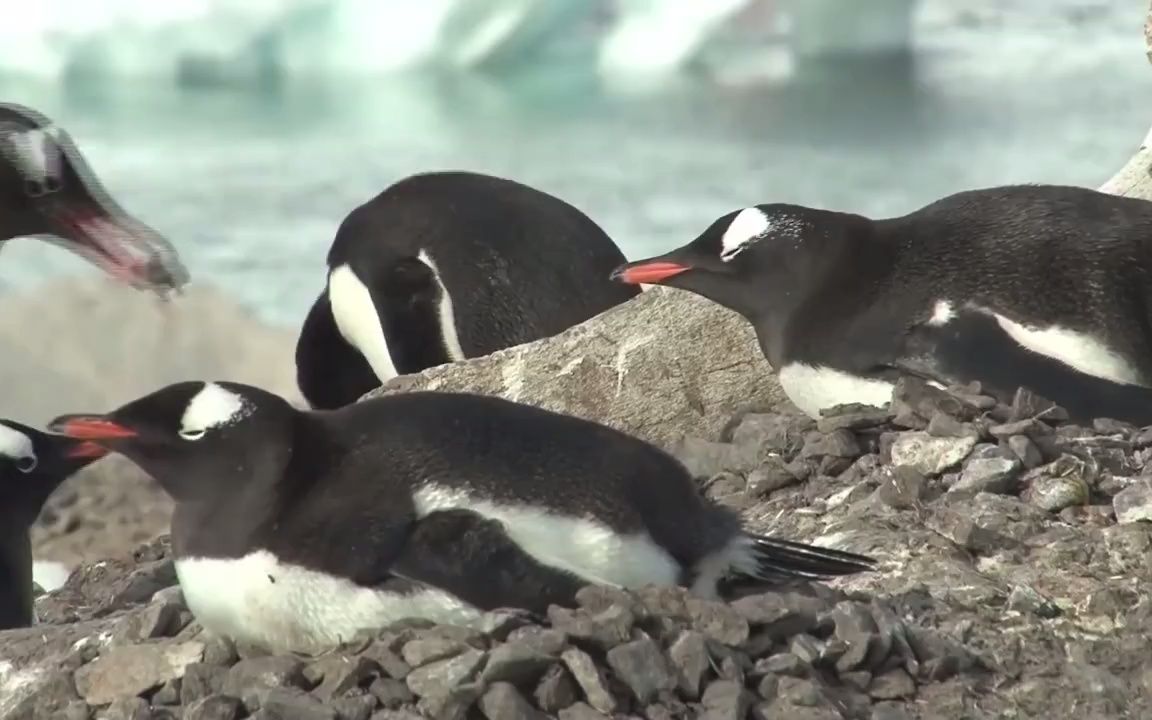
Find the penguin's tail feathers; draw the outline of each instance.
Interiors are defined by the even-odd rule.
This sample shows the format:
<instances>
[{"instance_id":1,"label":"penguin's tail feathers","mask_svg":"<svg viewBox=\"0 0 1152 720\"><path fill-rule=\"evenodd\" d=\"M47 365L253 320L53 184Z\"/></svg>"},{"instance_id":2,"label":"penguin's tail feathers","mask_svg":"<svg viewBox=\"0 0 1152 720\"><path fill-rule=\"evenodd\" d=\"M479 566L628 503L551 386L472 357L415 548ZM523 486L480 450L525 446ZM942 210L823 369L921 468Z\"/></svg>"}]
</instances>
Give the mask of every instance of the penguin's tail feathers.
<instances>
[{"instance_id":1,"label":"penguin's tail feathers","mask_svg":"<svg viewBox=\"0 0 1152 720\"><path fill-rule=\"evenodd\" d=\"M794 578L819 580L874 570L877 560L864 555L753 534L748 534L747 561L736 568L737 573L750 579L766 581Z\"/></svg>"}]
</instances>

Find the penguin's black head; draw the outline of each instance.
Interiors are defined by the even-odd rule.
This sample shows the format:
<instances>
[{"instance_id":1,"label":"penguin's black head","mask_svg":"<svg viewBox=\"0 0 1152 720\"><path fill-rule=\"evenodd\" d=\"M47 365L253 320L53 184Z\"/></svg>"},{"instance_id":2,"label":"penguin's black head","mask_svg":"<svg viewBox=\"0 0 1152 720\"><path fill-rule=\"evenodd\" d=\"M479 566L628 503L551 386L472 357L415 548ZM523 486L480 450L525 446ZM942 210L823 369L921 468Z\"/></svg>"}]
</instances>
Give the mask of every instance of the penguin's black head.
<instances>
[{"instance_id":1,"label":"penguin's black head","mask_svg":"<svg viewBox=\"0 0 1152 720\"><path fill-rule=\"evenodd\" d=\"M138 288L161 292L178 289L189 280L175 250L159 234L122 210L102 187L66 131L38 112L20 105L0 103L0 241L23 236L39 236L69 249L118 279Z\"/></svg>"},{"instance_id":2,"label":"penguin's black head","mask_svg":"<svg viewBox=\"0 0 1152 720\"><path fill-rule=\"evenodd\" d=\"M612 271L612 280L632 284L659 284L692 291L753 319L772 313L784 312L800 303L811 289L821 281L851 233L854 219L867 222L864 218L791 205L766 204L731 212L718 219L689 244L665 254L624 264Z\"/></svg>"},{"instance_id":3,"label":"penguin's black head","mask_svg":"<svg viewBox=\"0 0 1152 720\"><path fill-rule=\"evenodd\" d=\"M90 442L44 433L11 420L0 420L0 524L25 529L34 522L48 497L66 479L106 453L104 449Z\"/></svg>"},{"instance_id":4,"label":"penguin's black head","mask_svg":"<svg viewBox=\"0 0 1152 720\"><path fill-rule=\"evenodd\" d=\"M284 462L291 451L293 427L298 413L283 398L255 387L231 382L186 381L170 385L105 414L69 414L53 419L48 428L73 438L91 441L131 459L177 499L202 497L234 486L238 478L261 472L269 462Z\"/></svg>"}]
</instances>

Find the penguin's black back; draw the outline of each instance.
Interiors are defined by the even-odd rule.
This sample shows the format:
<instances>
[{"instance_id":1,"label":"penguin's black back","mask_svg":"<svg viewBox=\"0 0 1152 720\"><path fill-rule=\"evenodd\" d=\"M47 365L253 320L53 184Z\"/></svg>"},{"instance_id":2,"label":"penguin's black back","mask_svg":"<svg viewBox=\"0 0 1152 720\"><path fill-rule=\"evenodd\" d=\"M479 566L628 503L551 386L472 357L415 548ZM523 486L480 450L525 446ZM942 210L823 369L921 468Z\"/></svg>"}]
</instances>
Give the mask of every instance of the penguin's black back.
<instances>
[{"instance_id":1,"label":"penguin's black back","mask_svg":"<svg viewBox=\"0 0 1152 720\"><path fill-rule=\"evenodd\" d=\"M374 398L333 411L302 413L287 472L240 486L232 483L215 503L178 505L172 529L177 554L239 557L255 546L267 548L285 561L350 577L367 586L379 582L401 548L415 518L414 492L424 484L466 492L475 498L506 506L529 505L571 517L594 519L622 534L645 530L685 567L726 543L741 526L734 512L705 501L686 469L672 456L633 436L586 420L488 396L455 393L413 392ZM213 532L188 532L210 522Z\"/></svg>"},{"instance_id":2,"label":"penguin's black back","mask_svg":"<svg viewBox=\"0 0 1152 720\"><path fill-rule=\"evenodd\" d=\"M398 182L352 212L343 223L333 244L329 261L363 251L350 246L379 243L391 257L415 257L422 248L432 258L453 302L461 347L469 358L558 333L635 296L640 290L607 281L609 272L626 258L608 235L584 213L559 198L511 180L469 172L438 172L414 175Z\"/></svg>"}]
</instances>

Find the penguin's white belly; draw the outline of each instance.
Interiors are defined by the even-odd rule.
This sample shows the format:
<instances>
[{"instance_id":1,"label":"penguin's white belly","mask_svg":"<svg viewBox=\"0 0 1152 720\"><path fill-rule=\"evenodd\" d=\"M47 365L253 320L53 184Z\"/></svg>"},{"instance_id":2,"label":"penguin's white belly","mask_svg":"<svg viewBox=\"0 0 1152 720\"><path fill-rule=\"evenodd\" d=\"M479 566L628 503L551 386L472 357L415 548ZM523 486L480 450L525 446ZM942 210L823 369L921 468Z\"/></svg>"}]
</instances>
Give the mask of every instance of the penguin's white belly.
<instances>
[{"instance_id":1,"label":"penguin's white belly","mask_svg":"<svg viewBox=\"0 0 1152 720\"><path fill-rule=\"evenodd\" d=\"M886 408L891 400L893 386L890 382L857 376L827 367L793 363L780 368L778 378L783 390L793 404L810 417L819 418L821 410L838 405L856 403Z\"/></svg>"},{"instance_id":2,"label":"penguin's white belly","mask_svg":"<svg viewBox=\"0 0 1152 720\"><path fill-rule=\"evenodd\" d=\"M187 605L198 621L211 632L280 651L316 652L349 640L360 630L378 628L404 618L421 617L437 622L468 626L482 616L478 610L447 593L432 589L404 595L365 588L346 580L281 562L271 553L261 550L237 559L183 558L175 561L175 568Z\"/></svg>"},{"instance_id":3,"label":"penguin's white belly","mask_svg":"<svg viewBox=\"0 0 1152 720\"><path fill-rule=\"evenodd\" d=\"M649 584L666 586L678 584L682 571L680 565L646 533L622 534L592 519L560 514L547 508L499 503L467 490L427 483L413 494L418 517L440 510L463 509L502 523L509 538L524 551L542 564L569 572L591 583L633 588Z\"/></svg>"}]
</instances>

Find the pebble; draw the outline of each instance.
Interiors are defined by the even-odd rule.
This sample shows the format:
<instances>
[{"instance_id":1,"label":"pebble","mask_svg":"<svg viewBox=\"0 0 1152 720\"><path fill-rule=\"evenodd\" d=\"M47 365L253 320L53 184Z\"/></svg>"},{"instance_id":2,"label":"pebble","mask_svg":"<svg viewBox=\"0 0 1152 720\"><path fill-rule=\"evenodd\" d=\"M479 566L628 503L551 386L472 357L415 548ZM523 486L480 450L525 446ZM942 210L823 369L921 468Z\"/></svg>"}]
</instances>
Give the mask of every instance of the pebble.
<instances>
[{"instance_id":1,"label":"pebble","mask_svg":"<svg viewBox=\"0 0 1152 720\"><path fill-rule=\"evenodd\" d=\"M1117 522L1122 523L1129 523L1143 521L1152 521L1152 478L1145 477L1137 480L1118 492L1113 498L1112 502Z\"/></svg>"},{"instance_id":2,"label":"pebble","mask_svg":"<svg viewBox=\"0 0 1152 720\"><path fill-rule=\"evenodd\" d=\"M1040 449L1035 442L1025 435L1016 434L1007 438L1007 445L1020 461L1026 469L1032 469L1038 467L1043 463L1044 459Z\"/></svg>"},{"instance_id":3,"label":"pebble","mask_svg":"<svg viewBox=\"0 0 1152 720\"><path fill-rule=\"evenodd\" d=\"M949 488L949 492L978 492L983 491L1002 494L1009 493L1014 489L1016 480L1022 468L1022 464L1019 459L995 456L993 457L972 457L965 463L958 480Z\"/></svg>"},{"instance_id":4,"label":"pebble","mask_svg":"<svg viewBox=\"0 0 1152 720\"><path fill-rule=\"evenodd\" d=\"M797 483L801 480L789 469L789 465L779 455L771 455L747 476L747 491L752 497L761 498L765 497L777 490Z\"/></svg>"},{"instance_id":5,"label":"pebble","mask_svg":"<svg viewBox=\"0 0 1152 720\"><path fill-rule=\"evenodd\" d=\"M454 657L437 661L415 669L406 676L406 683L411 691L420 696L426 696L445 693L471 679L486 659L486 652L474 649L469 649Z\"/></svg>"},{"instance_id":6,"label":"pebble","mask_svg":"<svg viewBox=\"0 0 1152 720\"><path fill-rule=\"evenodd\" d=\"M547 715L534 708L530 704L512 684L504 682L494 682L478 700L478 706L482 713L490 720L547 720Z\"/></svg>"},{"instance_id":7,"label":"pebble","mask_svg":"<svg viewBox=\"0 0 1152 720\"><path fill-rule=\"evenodd\" d=\"M553 664L544 674L533 693L533 697L538 707L545 712L553 714L574 703L578 700L578 688L570 675L561 664Z\"/></svg>"},{"instance_id":8,"label":"pebble","mask_svg":"<svg viewBox=\"0 0 1152 720\"><path fill-rule=\"evenodd\" d=\"M977 440L973 437L935 437L923 432L914 431L900 434L892 445L891 452L892 465L906 465L914 468L924 475L936 475L960 463L975 447Z\"/></svg>"},{"instance_id":9,"label":"pebble","mask_svg":"<svg viewBox=\"0 0 1152 720\"><path fill-rule=\"evenodd\" d=\"M148 644L113 647L106 650L95 660L77 670L75 674L76 687L82 697L91 705L108 704L120 698L139 695L159 686L170 679L183 676L185 666L203 659L204 645L198 642L187 642L174 645Z\"/></svg>"},{"instance_id":10,"label":"pebble","mask_svg":"<svg viewBox=\"0 0 1152 720\"><path fill-rule=\"evenodd\" d=\"M1058 512L1065 508L1075 505L1086 505L1090 497L1090 489L1082 474L1074 471L1054 476L1041 471L1031 475L1029 484L1021 495L1022 499L1034 506L1050 512Z\"/></svg>"},{"instance_id":11,"label":"pebble","mask_svg":"<svg viewBox=\"0 0 1152 720\"><path fill-rule=\"evenodd\" d=\"M562 658L567 668L583 691L586 698L593 708L604 713L613 713L617 706L617 701L608 688L607 681L603 673L588 654L577 648L569 648L563 652Z\"/></svg>"},{"instance_id":12,"label":"pebble","mask_svg":"<svg viewBox=\"0 0 1152 720\"><path fill-rule=\"evenodd\" d=\"M240 717L243 708L240 700L235 697L219 694L206 696L191 703L186 703L184 713L183 720L236 720Z\"/></svg>"}]
</instances>

